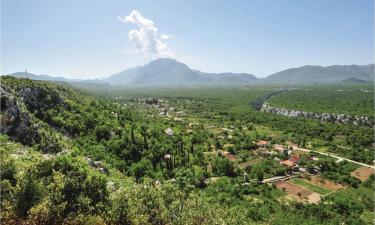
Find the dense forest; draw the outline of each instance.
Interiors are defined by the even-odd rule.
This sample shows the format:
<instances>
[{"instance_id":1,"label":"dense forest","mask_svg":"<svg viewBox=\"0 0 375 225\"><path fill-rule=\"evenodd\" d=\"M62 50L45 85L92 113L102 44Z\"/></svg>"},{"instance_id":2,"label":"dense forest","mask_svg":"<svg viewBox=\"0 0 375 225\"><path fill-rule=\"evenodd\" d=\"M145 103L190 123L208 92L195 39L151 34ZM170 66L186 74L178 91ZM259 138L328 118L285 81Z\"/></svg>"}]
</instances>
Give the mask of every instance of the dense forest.
<instances>
[{"instance_id":1,"label":"dense forest","mask_svg":"<svg viewBox=\"0 0 375 225\"><path fill-rule=\"evenodd\" d=\"M369 164L373 163L372 144L374 140L374 130L368 127L326 123L307 119L294 119L257 111L249 105L252 101L274 91L273 87L211 88L185 88L110 90L77 90L69 85L9 77L1 78L1 224L341 224L372 224L374 205L374 175L363 181L350 174L360 166L345 161L339 162L332 158L311 153L300 157L298 163L311 171L319 167L319 176L343 187L323 196L319 203L311 204L304 201L291 200L286 191L263 181L276 176L295 173L291 169L282 165L274 159L286 160L290 157L287 151L270 156L260 156L259 140L267 141L266 149L271 151L272 145L278 143L285 146L290 142L302 147L335 154ZM352 103L336 108L347 112L369 115L373 109L368 107L371 96L367 99L353 94ZM314 103L308 106L318 108L318 104L322 104L322 110L330 104L329 100L315 101L319 96L309 95ZM294 92L286 92L272 98L276 103L283 104L279 98ZM257 161L253 165L241 166L248 161ZM346 93L334 99L347 99ZM298 95L293 95L298 105ZM309 160L320 156L318 161ZM233 156L234 160L224 154ZM353 103L360 98L359 103Z\"/></svg>"},{"instance_id":2,"label":"dense forest","mask_svg":"<svg viewBox=\"0 0 375 225\"><path fill-rule=\"evenodd\" d=\"M290 90L279 95L272 97L270 104L274 106L279 107L301 110L310 112L329 113L337 113L358 116L364 116L374 118L374 107L373 109L374 97L373 86L369 85L365 85L357 86L359 85L341 86L328 85L323 87L308 87Z\"/></svg>"}]
</instances>

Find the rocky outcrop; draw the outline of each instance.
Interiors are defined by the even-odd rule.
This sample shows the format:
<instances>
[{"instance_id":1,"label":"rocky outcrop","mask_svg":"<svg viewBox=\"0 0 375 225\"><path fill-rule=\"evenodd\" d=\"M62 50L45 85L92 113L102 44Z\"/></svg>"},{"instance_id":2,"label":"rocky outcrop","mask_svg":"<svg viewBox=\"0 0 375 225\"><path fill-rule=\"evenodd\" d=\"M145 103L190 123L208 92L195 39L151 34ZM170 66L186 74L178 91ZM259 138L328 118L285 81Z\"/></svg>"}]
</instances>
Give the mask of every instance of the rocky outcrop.
<instances>
[{"instance_id":1,"label":"rocky outcrop","mask_svg":"<svg viewBox=\"0 0 375 225\"><path fill-rule=\"evenodd\" d=\"M18 91L16 92L8 86L1 84L0 89L1 110L0 117L0 133L8 135L12 140L20 142L26 145L37 145L40 150L45 153L48 152L57 152L61 151L61 147L59 143L59 138L46 123L36 118L34 114L32 114L30 110L37 111L43 110L43 106L38 104L40 104L39 98L41 93L37 91L33 91L33 88L25 88L23 92Z\"/></svg>"},{"instance_id":2,"label":"rocky outcrop","mask_svg":"<svg viewBox=\"0 0 375 225\"><path fill-rule=\"evenodd\" d=\"M8 88L4 86L0 86L1 109L0 132L8 135L13 139L19 141L24 144L38 143L42 139L38 131L38 125L32 122L32 116L25 109L25 105L17 100L15 96L13 96L11 92Z\"/></svg>"},{"instance_id":3,"label":"rocky outcrop","mask_svg":"<svg viewBox=\"0 0 375 225\"><path fill-rule=\"evenodd\" d=\"M370 127L374 126L374 120L364 116L354 116L342 114L327 113L323 113L309 112L297 110L283 108L279 108L271 106L266 102L265 101L260 110L261 111L289 117L297 117L318 120L328 122L346 124L351 124L365 126L370 126Z\"/></svg>"},{"instance_id":4,"label":"rocky outcrop","mask_svg":"<svg viewBox=\"0 0 375 225\"><path fill-rule=\"evenodd\" d=\"M265 102L273 96L279 94L283 92L288 91L288 89L281 89L283 90L278 90L270 93L255 100L250 103L251 106L257 110L260 110Z\"/></svg>"}]
</instances>

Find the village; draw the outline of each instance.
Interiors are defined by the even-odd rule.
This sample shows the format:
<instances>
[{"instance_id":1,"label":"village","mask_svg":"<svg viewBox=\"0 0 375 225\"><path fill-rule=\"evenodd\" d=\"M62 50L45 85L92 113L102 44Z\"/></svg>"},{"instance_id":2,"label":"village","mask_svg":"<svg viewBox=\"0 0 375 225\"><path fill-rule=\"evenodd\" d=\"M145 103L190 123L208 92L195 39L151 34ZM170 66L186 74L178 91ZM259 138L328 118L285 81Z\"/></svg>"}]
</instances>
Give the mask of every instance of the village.
<instances>
[{"instance_id":1,"label":"village","mask_svg":"<svg viewBox=\"0 0 375 225\"><path fill-rule=\"evenodd\" d=\"M207 170L212 176L206 180L206 183L214 182L219 178L212 173L212 158L216 156L230 161L243 175L243 185L247 185L252 182L260 182L281 190L287 194L280 201L294 201L318 204L322 198L335 192L347 188L346 186L327 179L320 175L322 165L322 161L332 160L338 163L346 160L359 165L358 169L352 172L351 176L363 181L367 180L374 172L373 166L368 165L325 153L314 151L298 145L289 141L279 143L271 138L266 139L256 139L252 140L251 146L248 150L244 150L237 146L235 140L240 136L246 136L250 130L242 125L240 134L234 125L229 125L226 127L220 127L210 124L202 124L192 119L186 109L178 110L178 106L170 106L168 100L164 99L151 98L137 99L138 104L140 104L151 110L153 116L163 117L167 120L186 128L182 132L188 134L192 134L195 129L200 130L204 130L210 133L210 141L215 144L210 145L210 151L204 153L208 163ZM264 174L261 180L249 177L248 172L253 167L265 160L273 162L273 166L276 172ZM172 127L168 127L164 131L167 136L174 136L176 131ZM164 158L169 160L172 156L168 153Z\"/></svg>"}]
</instances>

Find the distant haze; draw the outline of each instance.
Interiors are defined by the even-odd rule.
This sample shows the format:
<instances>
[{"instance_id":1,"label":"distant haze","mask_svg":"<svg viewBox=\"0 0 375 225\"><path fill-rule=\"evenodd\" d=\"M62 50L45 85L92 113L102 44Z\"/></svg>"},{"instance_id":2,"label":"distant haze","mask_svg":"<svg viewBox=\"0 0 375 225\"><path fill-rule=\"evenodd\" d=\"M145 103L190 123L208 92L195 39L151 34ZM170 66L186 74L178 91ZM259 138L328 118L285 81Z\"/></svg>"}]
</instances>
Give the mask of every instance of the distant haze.
<instances>
[{"instance_id":1,"label":"distant haze","mask_svg":"<svg viewBox=\"0 0 375 225\"><path fill-rule=\"evenodd\" d=\"M263 78L258 78L252 74L227 72L223 73L208 73L193 69L185 64L169 58L159 58L145 65L127 69L123 71L107 76L106 78L94 80L70 79L45 75L37 75L26 72L19 72L11 74L12 76L37 80L49 80L73 83L88 83L98 85L124 86L131 87L154 86L197 85L248 85L271 84L312 84L335 83L360 83L373 82L374 78L374 64L366 65L335 65L326 67L320 66L305 66L294 68L286 69Z\"/></svg>"}]
</instances>

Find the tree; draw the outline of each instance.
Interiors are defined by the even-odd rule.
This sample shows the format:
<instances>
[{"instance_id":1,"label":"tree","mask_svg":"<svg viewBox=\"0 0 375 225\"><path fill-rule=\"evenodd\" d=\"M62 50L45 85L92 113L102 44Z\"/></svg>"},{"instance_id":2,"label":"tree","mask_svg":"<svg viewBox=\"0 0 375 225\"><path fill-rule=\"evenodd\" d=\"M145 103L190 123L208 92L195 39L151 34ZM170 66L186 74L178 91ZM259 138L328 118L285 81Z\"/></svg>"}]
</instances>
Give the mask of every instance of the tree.
<instances>
[{"instance_id":1,"label":"tree","mask_svg":"<svg viewBox=\"0 0 375 225\"><path fill-rule=\"evenodd\" d=\"M109 139L111 135L111 130L110 130L111 128L107 125L100 125L94 128L96 129L94 131L98 141L105 139L103 140L109 140Z\"/></svg>"},{"instance_id":2,"label":"tree","mask_svg":"<svg viewBox=\"0 0 375 225\"><path fill-rule=\"evenodd\" d=\"M41 200L42 196L42 188L40 184L36 182L34 177L29 174L22 180L21 179L20 189L17 194L16 197L16 214L22 218L24 218L28 215L28 210Z\"/></svg>"},{"instance_id":3,"label":"tree","mask_svg":"<svg viewBox=\"0 0 375 225\"><path fill-rule=\"evenodd\" d=\"M137 182L141 179L140 178L146 175L151 175L152 169L152 164L150 160L146 159L143 159L137 163L132 164L131 169L130 168L131 173L135 178Z\"/></svg>"}]
</instances>

